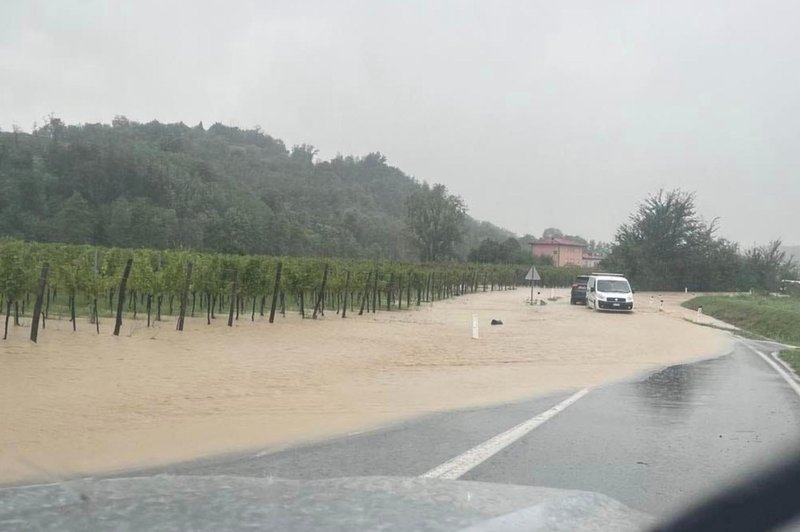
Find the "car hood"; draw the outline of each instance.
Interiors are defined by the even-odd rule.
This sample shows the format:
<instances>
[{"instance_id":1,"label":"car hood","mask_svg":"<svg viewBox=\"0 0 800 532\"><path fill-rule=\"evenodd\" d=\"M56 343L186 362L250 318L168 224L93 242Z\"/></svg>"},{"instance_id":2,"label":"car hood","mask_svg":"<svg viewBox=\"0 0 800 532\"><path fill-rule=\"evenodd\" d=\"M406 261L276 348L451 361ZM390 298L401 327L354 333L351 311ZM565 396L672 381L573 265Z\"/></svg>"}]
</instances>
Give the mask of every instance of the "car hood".
<instances>
[{"instance_id":1,"label":"car hood","mask_svg":"<svg viewBox=\"0 0 800 532\"><path fill-rule=\"evenodd\" d=\"M601 494L581 491L435 479L380 477L339 478L309 481L225 476L184 476L158 475L150 477L75 480L49 484L0 489L0 529L73 530L324 530L398 529L407 530L533 531L640 530L652 524L652 518Z\"/></svg>"}]
</instances>

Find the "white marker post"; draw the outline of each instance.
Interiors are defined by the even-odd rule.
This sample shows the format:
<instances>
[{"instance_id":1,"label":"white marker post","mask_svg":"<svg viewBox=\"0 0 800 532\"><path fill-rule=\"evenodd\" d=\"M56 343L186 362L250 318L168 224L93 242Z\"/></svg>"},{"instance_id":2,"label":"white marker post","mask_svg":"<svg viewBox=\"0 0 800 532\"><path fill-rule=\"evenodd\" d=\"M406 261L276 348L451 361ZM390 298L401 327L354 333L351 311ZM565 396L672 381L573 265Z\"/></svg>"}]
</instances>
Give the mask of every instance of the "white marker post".
<instances>
[{"instance_id":1,"label":"white marker post","mask_svg":"<svg viewBox=\"0 0 800 532\"><path fill-rule=\"evenodd\" d=\"M702 317L703 313L702 306L699 306L697 310L696 321L696 323L701 323L702 321Z\"/></svg>"},{"instance_id":2,"label":"white marker post","mask_svg":"<svg viewBox=\"0 0 800 532\"><path fill-rule=\"evenodd\" d=\"M479 328L477 315L473 314L472 319L472 338L475 339L479 339Z\"/></svg>"}]
</instances>

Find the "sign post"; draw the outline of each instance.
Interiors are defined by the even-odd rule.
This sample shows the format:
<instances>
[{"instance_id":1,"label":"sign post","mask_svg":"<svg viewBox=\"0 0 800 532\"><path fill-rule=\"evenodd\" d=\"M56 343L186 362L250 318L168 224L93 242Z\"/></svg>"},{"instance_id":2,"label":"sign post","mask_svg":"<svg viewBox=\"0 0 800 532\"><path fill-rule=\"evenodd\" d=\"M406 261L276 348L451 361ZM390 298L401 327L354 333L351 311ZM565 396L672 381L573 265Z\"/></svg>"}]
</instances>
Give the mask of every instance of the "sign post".
<instances>
[{"instance_id":1,"label":"sign post","mask_svg":"<svg viewBox=\"0 0 800 532\"><path fill-rule=\"evenodd\" d=\"M533 299L534 285L534 281L541 281L541 277L535 267L536 266L532 266L528 272L525 277L525 280L529 280L531 283L531 291L530 304L533 304L534 298Z\"/></svg>"}]
</instances>

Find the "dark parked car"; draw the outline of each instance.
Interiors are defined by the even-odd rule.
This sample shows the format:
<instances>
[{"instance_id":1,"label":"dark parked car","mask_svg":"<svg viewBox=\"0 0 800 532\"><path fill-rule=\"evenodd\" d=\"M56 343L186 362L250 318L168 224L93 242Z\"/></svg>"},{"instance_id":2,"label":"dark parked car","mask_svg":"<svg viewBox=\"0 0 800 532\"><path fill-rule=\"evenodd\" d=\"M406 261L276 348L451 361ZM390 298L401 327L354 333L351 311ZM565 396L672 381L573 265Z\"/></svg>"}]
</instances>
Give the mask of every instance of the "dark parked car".
<instances>
[{"instance_id":1,"label":"dark parked car","mask_svg":"<svg viewBox=\"0 0 800 532\"><path fill-rule=\"evenodd\" d=\"M570 300L571 304L586 304L586 297L587 283L589 276L587 275L578 275L572 285Z\"/></svg>"}]
</instances>

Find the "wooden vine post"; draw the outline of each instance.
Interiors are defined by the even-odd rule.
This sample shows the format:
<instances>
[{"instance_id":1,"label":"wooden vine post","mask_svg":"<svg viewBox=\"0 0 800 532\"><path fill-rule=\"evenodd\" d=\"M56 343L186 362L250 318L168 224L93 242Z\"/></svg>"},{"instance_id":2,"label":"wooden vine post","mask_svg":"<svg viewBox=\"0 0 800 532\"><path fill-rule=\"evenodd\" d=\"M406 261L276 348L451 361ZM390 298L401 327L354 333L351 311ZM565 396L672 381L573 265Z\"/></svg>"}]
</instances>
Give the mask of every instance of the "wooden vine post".
<instances>
[{"instance_id":1,"label":"wooden vine post","mask_svg":"<svg viewBox=\"0 0 800 532\"><path fill-rule=\"evenodd\" d=\"M377 300L378 296L378 272L376 269L373 281L372 296L372 312L375 313L378 304Z\"/></svg>"},{"instance_id":2,"label":"wooden vine post","mask_svg":"<svg viewBox=\"0 0 800 532\"><path fill-rule=\"evenodd\" d=\"M191 280L193 265L191 261L188 261L187 266L185 283L183 287L181 295L179 316L176 328L179 331L183 331L188 299L188 293L191 282Z\"/></svg>"},{"instance_id":3,"label":"wooden vine post","mask_svg":"<svg viewBox=\"0 0 800 532\"><path fill-rule=\"evenodd\" d=\"M12 302L12 301L9 297L6 301L6 309L5 326L3 340L6 340L8 336L8 326L11 312Z\"/></svg>"},{"instance_id":4,"label":"wooden vine post","mask_svg":"<svg viewBox=\"0 0 800 532\"><path fill-rule=\"evenodd\" d=\"M40 317L42 310L44 295L47 283L47 279L49 268L49 263L45 262L43 265L40 276L38 289L37 291L32 320L30 336L30 340L36 343L38 336L38 329Z\"/></svg>"},{"instance_id":5,"label":"wooden vine post","mask_svg":"<svg viewBox=\"0 0 800 532\"><path fill-rule=\"evenodd\" d=\"M276 311L280 289L280 284L282 268L282 263L280 260L277 264L272 296L269 319L269 323L273 323Z\"/></svg>"},{"instance_id":6,"label":"wooden vine post","mask_svg":"<svg viewBox=\"0 0 800 532\"><path fill-rule=\"evenodd\" d=\"M365 284L363 291L361 305L358 315L363 315L365 307L369 300L369 291L370 283L372 272L370 271L367 276ZM367 307L367 313L369 310Z\"/></svg>"},{"instance_id":7,"label":"wooden vine post","mask_svg":"<svg viewBox=\"0 0 800 532\"><path fill-rule=\"evenodd\" d=\"M326 287L329 265L326 263L324 266L321 288L316 302L312 316L313 319L316 319L318 314L319 313L324 316L324 308L320 308L324 305L324 296Z\"/></svg>"},{"instance_id":8,"label":"wooden vine post","mask_svg":"<svg viewBox=\"0 0 800 532\"><path fill-rule=\"evenodd\" d=\"M76 331L76 327L75 304L75 292L76 291L72 290L69 296L68 302L69 306L70 314L70 321L72 324L73 333Z\"/></svg>"},{"instance_id":9,"label":"wooden vine post","mask_svg":"<svg viewBox=\"0 0 800 532\"><path fill-rule=\"evenodd\" d=\"M238 307L237 294L238 271L234 270L233 274L231 298L231 304L229 305L229 309L228 326L231 327L233 326L234 315L235 307Z\"/></svg>"},{"instance_id":10,"label":"wooden vine post","mask_svg":"<svg viewBox=\"0 0 800 532\"><path fill-rule=\"evenodd\" d=\"M117 305L117 309L115 326L113 334L118 337L119 335L122 323L122 314L124 309L124 305L126 290L128 279L132 265L134 259L129 258L126 263L119 289Z\"/></svg>"},{"instance_id":11,"label":"wooden vine post","mask_svg":"<svg viewBox=\"0 0 800 532\"><path fill-rule=\"evenodd\" d=\"M344 318L346 317L347 305L348 304L347 299L350 288L350 279L351 275L349 269L346 273L345 286L344 290L342 308L342 312L341 317Z\"/></svg>"},{"instance_id":12,"label":"wooden vine post","mask_svg":"<svg viewBox=\"0 0 800 532\"><path fill-rule=\"evenodd\" d=\"M391 271L388 283L386 289L386 310L389 311L391 310L391 304L393 296L394 273Z\"/></svg>"}]
</instances>

